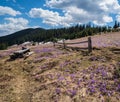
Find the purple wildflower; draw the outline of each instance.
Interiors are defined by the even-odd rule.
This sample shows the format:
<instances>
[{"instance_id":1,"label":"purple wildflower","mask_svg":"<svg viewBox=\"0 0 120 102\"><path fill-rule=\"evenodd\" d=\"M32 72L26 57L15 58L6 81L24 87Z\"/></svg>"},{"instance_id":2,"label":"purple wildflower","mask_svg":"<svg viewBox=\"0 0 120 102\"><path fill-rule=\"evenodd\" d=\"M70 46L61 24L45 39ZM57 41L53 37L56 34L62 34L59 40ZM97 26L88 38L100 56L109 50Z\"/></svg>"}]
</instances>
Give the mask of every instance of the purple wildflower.
<instances>
[{"instance_id":1,"label":"purple wildflower","mask_svg":"<svg viewBox=\"0 0 120 102\"><path fill-rule=\"evenodd\" d=\"M120 91L120 84L118 84L117 89L117 91Z\"/></svg>"},{"instance_id":2,"label":"purple wildflower","mask_svg":"<svg viewBox=\"0 0 120 102\"><path fill-rule=\"evenodd\" d=\"M101 71L102 77L106 77L107 76L107 72L104 70Z\"/></svg>"},{"instance_id":3,"label":"purple wildflower","mask_svg":"<svg viewBox=\"0 0 120 102\"><path fill-rule=\"evenodd\" d=\"M56 88L55 92L56 90L56 94L60 94L61 92L60 88Z\"/></svg>"},{"instance_id":4,"label":"purple wildflower","mask_svg":"<svg viewBox=\"0 0 120 102\"><path fill-rule=\"evenodd\" d=\"M69 94L70 92L71 97L73 97L77 94L77 90L68 90Z\"/></svg>"},{"instance_id":5,"label":"purple wildflower","mask_svg":"<svg viewBox=\"0 0 120 102\"><path fill-rule=\"evenodd\" d=\"M63 76L59 76L61 77L58 77L58 81L61 81L65 79Z\"/></svg>"},{"instance_id":6,"label":"purple wildflower","mask_svg":"<svg viewBox=\"0 0 120 102\"><path fill-rule=\"evenodd\" d=\"M80 78L77 83L77 84L79 87L82 80Z\"/></svg>"},{"instance_id":7,"label":"purple wildflower","mask_svg":"<svg viewBox=\"0 0 120 102\"><path fill-rule=\"evenodd\" d=\"M93 79L94 75L94 73L91 73L90 78L91 79Z\"/></svg>"},{"instance_id":8,"label":"purple wildflower","mask_svg":"<svg viewBox=\"0 0 120 102\"><path fill-rule=\"evenodd\" d=\"M70 74L71 79L74 79L75 78L75 74Z\"/></svg>"}]
</instances>

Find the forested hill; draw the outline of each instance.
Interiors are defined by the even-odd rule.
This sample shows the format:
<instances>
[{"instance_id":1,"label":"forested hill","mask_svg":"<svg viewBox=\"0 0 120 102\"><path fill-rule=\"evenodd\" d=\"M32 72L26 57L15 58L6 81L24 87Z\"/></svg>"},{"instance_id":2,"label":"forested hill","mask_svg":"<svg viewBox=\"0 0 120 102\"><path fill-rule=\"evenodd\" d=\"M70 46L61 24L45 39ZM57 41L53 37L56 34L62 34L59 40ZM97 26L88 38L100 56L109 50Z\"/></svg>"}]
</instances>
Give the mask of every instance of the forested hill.
<instances>
[{"instance_id":1,"label":"forested hill","mask_svg":"<svg viewBox=\"0 0 120 102\"><path fill-rule=\"evenodd\" d=\"M52 41L55 39L53 38L58 38L71 39L83 37L91 35L93 35L97 34L101 32L111 31L111 28L110 27L106 27L106 26L101 27L95 26L97 27L92 26L92 28L90 24L85 24L87 25L78 25L67 28L50 29L46 29L48 30L41 28L37 28L35 29L31 28L20 31L17 32L6 36L0 37L0 49L4 49L8 46L10 46L14 44L20 44L26 41L30 41L39 42L44 41L44 42L48 41Z\"/></svg>"},{"instance_id":2,"label":"forested hill","mask_svg":"<svg viewBox=\"0 0 120 102\"><path fill-rule=\"evenodd\" d=\"M7 43L8 45L17 44L23 43L24 41L33 40L35 35L37 37L36 35L41 34L41 33L46 31L45 30L41 28L33 29L34 28L29 28L27 29L26 29L16 32L12 34L1 37L0 38L0 42L3 43Z\"/></svg>"}]
</instances>

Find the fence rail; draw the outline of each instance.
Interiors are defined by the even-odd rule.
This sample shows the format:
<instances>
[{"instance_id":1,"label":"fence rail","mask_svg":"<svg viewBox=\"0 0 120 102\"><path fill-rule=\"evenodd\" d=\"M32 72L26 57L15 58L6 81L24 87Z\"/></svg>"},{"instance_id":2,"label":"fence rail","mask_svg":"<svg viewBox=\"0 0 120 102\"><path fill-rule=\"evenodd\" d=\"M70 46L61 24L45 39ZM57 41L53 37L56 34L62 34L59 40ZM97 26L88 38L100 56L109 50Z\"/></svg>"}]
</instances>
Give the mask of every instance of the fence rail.
<instances>
[{"instance_id":1,"label":"fence rail","mask_svg":"<svg viewBox=\"0 0 120 102\"><path fill-rule=\"evenodd\" d=\"M63 42L60 42L54 43L54 46L58 45L59 46L63 46L64 49L69 48L75 49L73 48L77 49L75 48L84 49L88 49L89 54L91 51L92 53L92 43L91 36L90 38L89 36L87 41L78 42L72 43L66 43L64 39ZM84 48L86 47L72 47L66 45L80 44L83 44L84 43L88 43L88 47Z\"/></svg>"},{"instance_id":2,"label":"fence rail","mask_svg":"<svg viewBox=\"0 0 120 102\"><path fill-rule=\"evenodd\" d=\"M83 43L87 43L89 41L82 41L84 42L80 42L70 43L64 43L67 45L79 44ZM59 42L58 42L57 44L64 44Z\"/></svg>"}]
</instances>

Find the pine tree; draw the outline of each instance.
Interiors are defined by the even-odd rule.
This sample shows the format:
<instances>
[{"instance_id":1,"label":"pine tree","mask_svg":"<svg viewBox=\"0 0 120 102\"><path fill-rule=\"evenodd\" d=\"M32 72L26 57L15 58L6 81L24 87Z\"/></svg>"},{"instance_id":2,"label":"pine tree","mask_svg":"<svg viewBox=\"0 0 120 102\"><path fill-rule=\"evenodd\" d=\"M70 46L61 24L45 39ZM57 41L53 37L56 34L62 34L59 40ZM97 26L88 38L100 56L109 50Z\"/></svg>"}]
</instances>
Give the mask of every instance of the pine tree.
<instances>
[{"instance_id":1,"label":"pine tree","mask_svg":"<svg viewBox=\"0 0 120 102\"><path fill-rule=\"evenodd\" d=\"M114 28L120 27L119 26L119 24L116 20L115 23L113 27Z\"/></svg>"}]
</instances>

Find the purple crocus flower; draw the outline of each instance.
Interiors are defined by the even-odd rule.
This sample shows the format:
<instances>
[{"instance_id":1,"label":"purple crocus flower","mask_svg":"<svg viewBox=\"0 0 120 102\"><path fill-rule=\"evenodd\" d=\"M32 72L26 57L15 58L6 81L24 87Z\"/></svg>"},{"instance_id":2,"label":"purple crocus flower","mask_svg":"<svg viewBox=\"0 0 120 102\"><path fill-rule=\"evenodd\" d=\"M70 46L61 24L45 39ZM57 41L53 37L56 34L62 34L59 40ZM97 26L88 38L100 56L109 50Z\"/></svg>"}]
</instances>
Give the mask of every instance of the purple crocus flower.
<instances>
[{"instance_id":1,"label":"purple crocus flower","mask_svg":"<svg viewBox=\"0 0 120 102\"><path fill-rule=\"evenodd\" d=\"M77 90L68 90L68 91L71 95L71 97L73 97L77 94Z\"/></svg>"},{"instance_id":2,"label":"purple crocus flower","mask_svg":"<svg viewBox=\"0 0 120 102\"><path fill-rule=\"evenodd\" d=\"M118 84L117 90L120 91L120 84Z\"/></svg>"},{"instance_id":3,"label":"purple crocus flower","mask_svg":"<svg viewBox=\"0 0 120 102\"><path fill-rule=\"evenodd\" d=\"M58 79L58 81L61 81L65 79L63 76L60 76Z\"/></svg>"},{"instance_id":4,"label":"purple crocus flower","mask_svg":"<svg viewBox=\"0 0 120 102\"><path fill-rule=\"evenodd\" d=\"M107 76L107 72L104 70L101 71L102 77L106 77Z\"/></svg>"},{"instance_id":5,"label":"purple crocus flower","mask_svg":"<svg viewBox=\"0 0 120 102\"><path fill-rule=\"evenodd\" d=\"M55 92L56 90L56 94L60 94L61 92L60 88L56 88Z\"/></svg>"}]
</instances>

